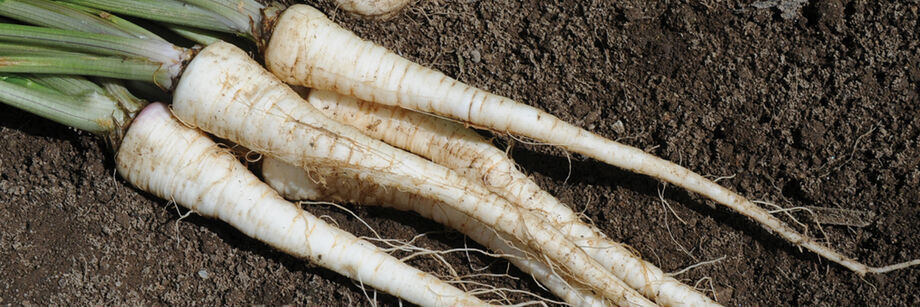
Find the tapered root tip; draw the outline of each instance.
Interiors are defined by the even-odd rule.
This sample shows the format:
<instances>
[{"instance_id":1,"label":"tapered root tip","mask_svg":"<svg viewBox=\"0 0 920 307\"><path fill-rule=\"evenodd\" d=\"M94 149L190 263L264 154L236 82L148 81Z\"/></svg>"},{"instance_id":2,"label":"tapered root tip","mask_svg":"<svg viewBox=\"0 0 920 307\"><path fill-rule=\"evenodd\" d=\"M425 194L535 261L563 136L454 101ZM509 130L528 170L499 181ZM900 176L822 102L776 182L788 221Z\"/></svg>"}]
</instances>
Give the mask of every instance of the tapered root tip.
<instances>
[{"instance_id":1,"label":"tapered root tip","mask_svg":"<svg viewBox=\"0 0 920 307\"><path fill-rule=\"evenodd\" d=\"M867 270L868 273L880 274L889 272L908 268L914 266L920 265L920 259L915 259L913 260L904 262L890 265L882 267L869 267ZM864 273L860 275L865 275Z\"/></svg>"},{"instance_id":2,"label":"tapered root tip","mask_svg":"<svg viewBox=\"0 0 920 307\"><path fill-rule=\"evenodd\" d=\"M410 0L336 0L337 6L346 11L360 15L364 17L368 17L386 19L394 16L402 9L407 6Z\"/></svg>"}]
</instances>

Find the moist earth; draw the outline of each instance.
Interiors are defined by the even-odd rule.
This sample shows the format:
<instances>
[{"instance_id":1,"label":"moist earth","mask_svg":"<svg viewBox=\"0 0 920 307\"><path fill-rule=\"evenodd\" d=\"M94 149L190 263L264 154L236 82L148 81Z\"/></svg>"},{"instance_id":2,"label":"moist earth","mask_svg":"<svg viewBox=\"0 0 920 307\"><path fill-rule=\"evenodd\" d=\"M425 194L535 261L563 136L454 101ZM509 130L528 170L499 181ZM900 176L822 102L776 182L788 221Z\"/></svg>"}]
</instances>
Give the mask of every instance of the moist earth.
<instances>
[{"instance_id":1,"label":"moist earth","mask_svg":"<svg viewBox=\"0 0 920 307\"><path fill-rule=\"evenodd\" d=\"M368 20L350 16L327 1L315 4L342 25L408 58L472 84L546 110L567 121L683 165L773 209L819 207L813 215L796 210L775 213L847 255L873 265L886 265L920 257L920 131L918 1L564 1L420 1L389 20ZM25 305L103 304L108 305L287 304L310 305L399 305L399 300L272 249L235 231L224 223L202 218L170 203L134 189L116 175L109 148L98 139L5 106L0 109L0 304ZM915 306L920 304L920 268L863 277L797 248L741 216L685 191L551 147L501 135L492 135L540 185L583 214L614 239L627 244L666 271L675 272L700 264L676 276L729 306L854 305ZM460 235L413 214L349 204L345 205L384 238L407 239L425 233L415 244L432 250L481 248ZM449 277L447 263L460 275L477 274L479 282L551 297L528 277L502 261L472 251L443 254L443 262L424 256L410 262L426 270ZM374 236L357 218L331 206L305 205L306 209L360 235ZM509 293L514 302L532 300L532 296ZM829 213L842 213L844 218L830 219ZM861 225L854 215L869 219Z\"/></svg>"}]
</instances>

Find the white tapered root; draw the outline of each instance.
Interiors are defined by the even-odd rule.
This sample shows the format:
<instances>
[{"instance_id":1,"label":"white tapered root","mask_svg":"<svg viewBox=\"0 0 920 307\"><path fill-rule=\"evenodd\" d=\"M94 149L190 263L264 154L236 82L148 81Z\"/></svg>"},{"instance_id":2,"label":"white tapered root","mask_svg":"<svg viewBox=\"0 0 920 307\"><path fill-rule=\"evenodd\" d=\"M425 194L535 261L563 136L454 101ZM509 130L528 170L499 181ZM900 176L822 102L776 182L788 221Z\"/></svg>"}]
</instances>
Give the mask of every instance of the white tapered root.
<instances>
[{"instance_id":1,"label":"white tapered root","mask_svg":"<svg viewBox=\"0 0 920 307\"><path fill-rule=\"evenodd\" d=\"M201 132L184 126L173 118L163 104L152 104L139 114L125 136L116 157L117 171L132 184L159 197L177 202L203 216L220 219L249 236L294 256L303 258L353 279L414 303L427 306L468 305L481 305L481 301L427 273L418 270L385 253L372 244L328 224L280 197L277 192L259 180L230 153L221 148Z\"/></svg>"},{"instance_id":2,"label":"white tapered root","mask_svg":"<svg viewBox=\"0 0 920 307\"><path fill-rule=\"evenodd\" d=\"M704 177L678 165L649 154L641 150L615 142L565 122L541 110L472 87L433 70L407 60L371 42L364 41L351 32L340 27L314 8L304 5L295 5L286 10L279 19L265 53L266 66L285 82L312 88L331 90L361 99L438 115L454 119L475 127L527 137L591 157L626 170L651 176L699 194L749 217L786 240L861 274L883 272L891 269L920 264L920 260L879 268L869 267L832 249L800 233L752 202Z\"/></svg>"},{"instance_id":3,"label":"white tapered root","mask_svg":"<svg viewBox=\"0 0 920 307\"><path fill-rule=\"evenodd\" d=\"M267 156L261 163L262 176L266 182L288 200L313 200L337 202L346 202L393 208L398 210L415 212L427 218L459 231L478 243L503 256L524 272L531 275L552 293L572 306L606 306L606 300L588 291L578 290L584 286L572 284L526 250L522 249L521 244L508 244L515 240L499 234L480 222L444 204L416 195L393 189L387 189L371 182L359 180L346 170L340 171L327 168L312 168L309 173L303 169Z\"/></svg>"},{"instance_id":4,"label":"white tapered root","mask_svg":"<svg viewBox=\"0 0 920 307\"><path fill-rule=\"evenodd\" d=\"M185 123L305 169L316 166L352 169L363 180L368 180L389 188L398 189L441 201L499 231L507 233L553 261L579 281L597 288L605 297L619 304L653 305L650 302L607 271L545 221L532 213L518 210L506 201L443 166L394 148L326 117L304 101L292 90L248 57L246 53L230 44L218 43L206 47L187 67L174 94L173 111Z\"/></svg>"},{"instance_id":5,"label":"white tapered root","mask_svg":"<svg viewBox=\"0 0 920 307\"><path fill-rule=\"evenodd\" d=\"M570 208L545 191L515 167L514 162L501 151L474 131L454 122L405 109L368 102L324 90L312 90L306 96L308 102L329 117L353 127L370 136L423 157L452 169L472 180L481 182L491 191L521 207L538 212L585 252L629 285L657 303L665 306L688 305L697 306L718 305L705 295L667 275L654 265L643 260L621 244L610 239L595 227L581 221L576 213Z\"/></svg>"}]
</instances>

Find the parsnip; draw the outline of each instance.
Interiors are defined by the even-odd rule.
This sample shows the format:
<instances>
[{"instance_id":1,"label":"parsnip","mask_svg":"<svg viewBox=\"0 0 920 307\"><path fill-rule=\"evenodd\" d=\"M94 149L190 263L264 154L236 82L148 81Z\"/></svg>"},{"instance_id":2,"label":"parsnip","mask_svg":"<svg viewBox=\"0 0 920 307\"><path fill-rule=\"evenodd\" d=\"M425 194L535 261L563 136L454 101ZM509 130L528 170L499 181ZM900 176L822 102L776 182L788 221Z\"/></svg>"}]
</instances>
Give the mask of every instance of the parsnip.
<instances>
[{"instance_id":1,"label":"parsnip","mask_svg":"<svg viewBox=\"0 0 920 307\"><path fill-rule=\"evenodd\" d=\"M71 30L55 30L43 28L29 27L21 26L19 31L7 31L9 37L17 38L24 35L20 32L26 32L37 33L40 35L25 35L26 41L42 44L48 44L51 48L59 47L70 48L68 44L74 44L82 46L94 46L95 48L88 51L96 51L104 53L108 53L113 52L117 55L124 55L119 53L126 49L132 52L128 54L143 57L148 56L146 50L136 51L136 47L133 43L137 42L131 33L123 33L128 39L121 38L107 34L92 35ZM113 127L110 119L115 119L113 113L117 113L118 107L115 103L110 100L108 95L98 97L105 99L92 99L94 96L86 96L86 100L93 102L100 100L104 107L99 110L85 110L87 105L83 105L75 111L68 108L63 108L63 106L70 107L70 104L79 104L84 101L72 101L69 96L46 96L41 97L69 102L66 104L58 104L52 108L51 113L66 113L59 116L53 117L63 122L96 132L106 132ZM62 10L69 10L55 3L42 0L34 0L39 2L34 3L25 1L17 1L3 2L8 5L27 4L26 9L11 15L15 17L20 17L25 16L34 18L27 19L33 21L37 20L43 22L42 16ZM67 28L71 25L76 25L79 27L87 21L102 23L102 29L106 29L107 21L103 20L96 20L94 15L76 14L72 20L61 20L61 22L51 22L48 26ZM0 85L10 85L9 90L15 90L20 89L24 84L34 92L31 96L42 94L48 94L42 86L35 84L30 86L28 81L19 80L14 78L9 80L4 79L5 82L0 82ZM42 105L42 99L34 99L23 102L15 97L23 96L15 92L12 98L8 95L0 95L11 99L18 102L17 106L24 107L29 110L34 112L44 110L40 108L37 109L31 106ZM123 70L134 70L122 65L109 65L108 71L119 72ZM70 113L77 113L91 115L93 117L85 121L80 118L74 119ZM170 44L164 41L160 41L161 45L166 47L170 50L184 51L184 49L174 47ZM150 67L158 70L163 67L156 64L155 57L149 57ZM89 27L83 30L92 31L99 31L101 27ZM172 180L181 180L186 177L178 176L167 176ZM81 96L85 87L80 87L74 93ZM94 69L81 68L77 71L84 72L94 72ZM167 75L168 80L178 79L179 76L173 75ZM247 63L252 61L243 55L235 54L239 58L246 59ZM69 15L51 14L57 17L65 18ZM70 87L65 87L69 94L75 90ZM143 182L138 184L145 188L151 188ZM17 47L12 49L19 52L23 49ZM83 54L75 54L76 57L83 58ZM424 286L424 279L417 285ZM270 76L267 72L263 72L263 76ZM117 58L112 58L120 62L123 59ZM340 263L333 259L330 263ZM193 209L198 204L192 203ZM353 274L344 274L348 276L356 276ZM127 44L119 44L119 42L127 42ZM281 238L271 237L280 240L285 240ZM69 58L67 63L73 63ZM492 231L483 228L482 231ZM247 234L254 234L250 230ZM278 86L281 82L275 81ZM157 195L163 195L162 191ZM70 13L75 10L69 9ZM211 213L205 212L206 216ZM38 5L30 7L27 5ZM116 111L110 110L114 107ZM45 83L55 83L50 81ZM112 95L118 96L114 92ZM203 199L194 199L200 201ZM242 229L245 231L251 229ZM183 52L179 54L187 54ZM119 107L127 107L123 105ZM122 137L118 137L119 141ZM99 87L91 89L94 90ZM69 83L65 82L69 86Z\"/></svg>"},{"instance_id":2,"label":"parsnip","mask_svg":"<svg viewBox=\"0 0 920 307\"><path fill-rule=\"evenodd\" d=\"M253 175L231 154L220 148L201 132L184 126L173 118L163 104L152 104L139 114L126 134L116 157L116 165L119 173L134 185L159 197L175 201L201 215L225 221L246 234L294 256L300 257L373 287L420 305L430 306L483 305L481 301L427 273L418 270L379 250L376 246L328 224L280 197L277 193Z\"/></svg>"},{"instance_id":3,"label":"parsnip","mask_svg":"<svg viewBox=\"0 0 920 307\"><path fill-rule=\"evenodd\" d=\"M310 200L354 203L387 207L405 211L413 211L427 218L459 231L494 252L500 254L524 272L531 275L555 295L573 306L606 306L606 300L588 291L580 291L583 286L567 280L540 261L528 250L524 249L520 243L508 244L516 240L505 235L501 236L489 227L447 205L416 195L393 189L387 189L372 182L355 180L356 175L346 170L317 167L311 168L309 173L303 169L270 157L265 157L261 163L262 176L266 183L288 200Z\"/></svg>"},{"instance_id":4,"label":"parsnip","mask_svg":"<svg viewBox=\"0 0 920 307\"><path fill-rule=\"evenodd\" d=\"M363 101L329 91L312 90L305 96L308 102L329 117L353 127L372 137L421 156L452 169L472 180L483 183L489 190L503 197L516 205L541 214L565 235L593 258L633 288L662 305L679 305L684 304L697 306L717 304L703 294L667 275L654 265L645 261L620 244L610 239L595 227L582 222L570 208L542 189L516 168L514 162L501 151L475 132L457 123L400 108Z\"/></svg>"},{"instance_id":5,"label":"parsnip","mask_svg":"<svg viewBox=\"0 0 920 307\"><path fill-rule=\"evenodd\" d=\"M304 101L293 91L249 58L246 53L227 43L216 43L202 50L187 67L175 91L173 109L175 113L183 122L210 132L218 136L306 169L314 166L333 167L354 171L358 179L371 181L388 188L397 189L431 198L452 205L458 210L501 232L507 233L564 269L576 279L595 288L607 298L619 304L653 305L604 269L543 219L527 211L519 210L480 185L474 184L447 168L391 147L327 118Z\"/></svg>"},{"instance_id":6,"label":"parsnip","mask_svg":"<svg viewBox=\"0 0 920 307\"><path fill-rule=\"evenodd\" d=\"M802 234L742 196L692 171L638 149L615 142L561 120L539 109L464 84L443 74L407 60L382 47L363 40L337 25L316 9L305 5L294 5L285 10L279 18L264 54L266 65L273 73L286 82L311 88L330 90L364 100L400 107L451 118L475 127L527 137L591 157L626 170L651 176L699 194L748 217L795 245L800 246L860 274L885 272L919 264L920 259L883 267L870 267L844 255Z\"/></svg>"},{"instance_id":7,"label":"parsnip","mask_svg":"<svg viewBox=\"0 0 920 307\"><path fill-rule=\"evenodd\" d=\"M147 56L150 61L149 67L160 68L154 55L147 54L146 50L137 51L136 46L128 43L137 42L132 38L121 38L109 35L101 34L92 35L80 32L29 27L20 27L20 30L27 30L41 35L26 35L27 41L42 44L48 44L51 48L68 47L68 43L72 44L96 46L90 51L122 56L125 50L130 51L130 54L143 58ZM627 298L622 298L621 289L625 289L618 280L600 270L594 270L593 275L589 273L587 277L594 278L594 282L602 289L612 290L603 292L608 295L626 300L629 296L637 296L632 293L625 294ZM223 42L208 50L225 48L232 51L237 60L242 60L247 68L259 67L242 52ZM268 73L262 70L262 77L267 77L267 80L272 81L276 88L280 87L290 92L287 88ZM559 241L565 248L555 250L560 253L568 251L578 251L577 247L573 246L571 242ZM584 255L576 255L576 258L580 258L582 263L576 261L576 265L588 263L582 266L597 266L590 259L586 263ZM119 72L123 69L130 70L123 65L115 65L107 66L107 71ZM8 31L9 37L21 37L21 33L14 31ZM165 42L159 42L163 45L176 50L184 51L184 49L176 48ZM168 80L178 79L179 75L167 74ZM65 63L72 63L82 55L77 54L75 59L66 59ZM80 68L78 71L93 72L92 68ZM182 76L183 80L187 80L191 78L187 74ZM49 2L46 8L53 9L53 3ZM33 13L40 14L46 13L42 9ZM205 97L203 101L209 101L211 97ZM257 82L253 86L260 86L264 85ZM539 227L546 223L537 222ZM522 233L517 233L517 237L522 237ZM527 230L519 226L518 230ZM220 118L214 117L215 120L224 120ZM557 253L556 258L563 258ZM73 21L80 24L78 20ZM584 270L591 270L591 267ZM272 89L270 85L267 89ZM96 43L100 41L105 43ZM554 236L555 232L550 234Z\"/></svg>"}]
</instances>

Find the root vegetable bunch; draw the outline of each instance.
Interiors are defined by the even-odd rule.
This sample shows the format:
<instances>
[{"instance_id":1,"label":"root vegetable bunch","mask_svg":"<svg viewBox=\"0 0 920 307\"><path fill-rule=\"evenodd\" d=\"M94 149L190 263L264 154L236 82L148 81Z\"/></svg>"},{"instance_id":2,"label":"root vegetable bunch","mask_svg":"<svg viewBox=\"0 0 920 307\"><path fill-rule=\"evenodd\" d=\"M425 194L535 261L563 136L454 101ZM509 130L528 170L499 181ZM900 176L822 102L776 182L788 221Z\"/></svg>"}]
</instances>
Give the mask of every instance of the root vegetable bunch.
<instances>
[{"instance_id":1,"label":"root vegetable bunch","mask_svg":"<svg viewBox=\"0 0 920 307\"><path fill-rule=\"evenodd\" d=\"M0 100L69 125L102 134L117 144L119 173L141 189L178 202L206 216L218 218L275 247L412 302L424 305L470 305L484 302L387 255L370 244L330 226L281 199L343 201L411 210L455 229L505 257L571 305L718 305L711 298L680 282L610 238L538 186L516 167L513 161L468 126L534 139L688 189L750 218L782 238L860 274L885 272L918 264L919 260L883 267L869 267L803 235L747 199L683 167L579 128L539 109L473 87L405 59L336 25L317 9L304 5L284 6L244 0L164 0L151 7L149 2L137 0L71 0L67 1L9 0L0 3L2 15L43 27L8 24L0 25L0 46L11 64L0 68L5 73L74 75L146 81L173 93L172 112L186 127L171 121L172 115L159 104L147 108L125 129L136 111L117 106L87 115L83 109L40 108L57 97L18 101L15 95L2 96ZM261 175L274 190L270 189L194 128L265 154ZM109 11L169 23L164 26L206 46L202 50L177 47L151 32L98 10ZM249 37L262 52L267 71L236 46L218 40L214 31ZM380 5L368 10L357 9L359 1L344 2L343 7L378 16L388 15L396 5ZM91 124L113 112L119 114L117 123L100 127ZM309 88L303 97L283 82ZM175 147L188 148L185 153L163 151ZM10 75L12 81L32 78ZM43 92L27 85L32 94ZM78 65L92 59L93 65Z\"/></svg>"}]
</instances>

